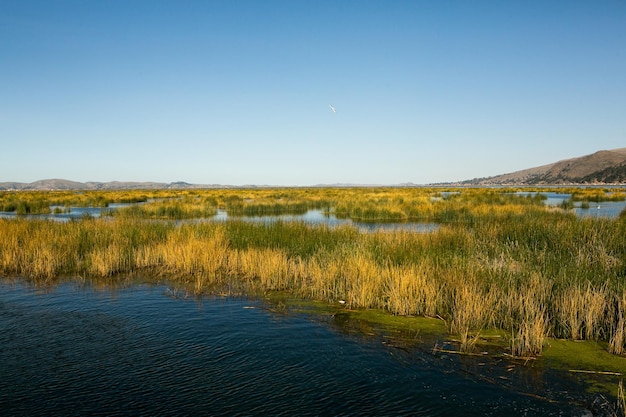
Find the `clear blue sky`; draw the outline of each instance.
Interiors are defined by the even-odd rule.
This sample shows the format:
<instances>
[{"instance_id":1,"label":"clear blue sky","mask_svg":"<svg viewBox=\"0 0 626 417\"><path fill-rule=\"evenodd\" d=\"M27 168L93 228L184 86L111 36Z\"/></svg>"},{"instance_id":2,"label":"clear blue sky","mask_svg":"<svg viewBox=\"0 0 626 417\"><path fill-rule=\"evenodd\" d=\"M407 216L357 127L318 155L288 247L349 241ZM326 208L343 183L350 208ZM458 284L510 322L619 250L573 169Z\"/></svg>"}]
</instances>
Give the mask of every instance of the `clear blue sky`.
<instances>
[{"instance_id":1,"label":"clear blue sky","mask_svg":"<svg viewBox=\"0 0 626 417\"><path fill-rule=\"evenodd\" d=\"M428 183L497 175L607 149L626 147L626 1L419 1L322 1L224 0L220 1L94 0L0 0L0 181L28 182L49 177L82 181L185 181L195 183L296 185L345 182L363 184Z\"/></svg>"}]
</instances>

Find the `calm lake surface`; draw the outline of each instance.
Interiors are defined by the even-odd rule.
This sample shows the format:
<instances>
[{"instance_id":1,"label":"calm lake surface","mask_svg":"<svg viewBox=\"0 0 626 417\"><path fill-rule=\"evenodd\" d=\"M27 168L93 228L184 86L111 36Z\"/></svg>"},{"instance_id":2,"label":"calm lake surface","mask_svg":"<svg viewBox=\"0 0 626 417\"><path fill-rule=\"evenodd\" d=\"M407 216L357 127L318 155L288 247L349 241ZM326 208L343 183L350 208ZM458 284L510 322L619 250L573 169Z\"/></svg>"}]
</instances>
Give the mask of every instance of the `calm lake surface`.
<instances>
[{"instance_id":1,"label":"calm lake surface","mask_svg":"<svg viewBox=\"0 0 626 417\"><path fill-rule=\"evenodd\" d=\"M580 217L594 217L617 218L622 211L626 208L626 201L618 201L616 202L610 201L596 203L590 202L589 204L589 208L583 209L580 202L575 202L573 211ZM541 193L547 197L545 204L549 206L560 206L565 201L571 199L571 194L548 192ZM534 193L518 193L518 195L531 195Z\"/></svg>"},{"instance_id":2,"label":"calm lake surface","mask_svg":"<svg viewBox=\"0 0 626 417\"><path fill-rule=\"evenodd\" d=\"M394 347L380 339L348 330L332 316L323 320L306 315L275 312L259 300L208 297L187 299L164 285L133 284L125 288L95 288L77 281L46 288L34 287L17 280L0 282L0 414L29 416L140 415L289 415L518 416L590 416L595 397L545 371L524 367L500 376L485 370L498 364L455 355L435 354L426 349Z\"/></svg>"}]
</instances>

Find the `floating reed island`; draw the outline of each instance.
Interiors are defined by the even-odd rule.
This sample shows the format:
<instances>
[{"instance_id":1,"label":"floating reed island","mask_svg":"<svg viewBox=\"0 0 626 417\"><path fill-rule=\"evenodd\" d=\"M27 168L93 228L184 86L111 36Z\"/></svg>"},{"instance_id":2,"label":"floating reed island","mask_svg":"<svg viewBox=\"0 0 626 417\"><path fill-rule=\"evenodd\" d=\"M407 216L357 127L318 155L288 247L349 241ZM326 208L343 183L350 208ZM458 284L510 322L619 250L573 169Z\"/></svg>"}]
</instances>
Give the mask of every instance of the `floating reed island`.
<instances>
[{"instance_id":1,"label":"floating reed island","mask_svg":"<svg viewBox=\"0 0 626 417\"><path fill-rule=\"evenodd\" d=\"M450 332L460 337L462 347L469 350L478 334L496 328L506 333L512 355L539 355L548 338L597 341L613 354L626 354L626 214L617 218L579 217L565 207L547 207L539 189L341 188L260 189L56 192L0 192L0 210L25 213L44 212L54 206L108 206L113 203L133 203L104 213L100 218L89 217L63 222L20 216L0 219L0 274L47 282L68 275L113 277L132 272L167 280L199 293L261 294L270 291L287 291L298 297L332 302L345 301L347 308L379 308L395 315L443 318ZM208 221L220 209L233 216L302 213L312 209L359 221L411 221L438 222L439 227L425 234L399 230L362 233L354 226L312 225L297 221L251 222L236 219L225 222ZM564 189L577 201L623 201L622 189Z\"/></svg>"}]
</instances>

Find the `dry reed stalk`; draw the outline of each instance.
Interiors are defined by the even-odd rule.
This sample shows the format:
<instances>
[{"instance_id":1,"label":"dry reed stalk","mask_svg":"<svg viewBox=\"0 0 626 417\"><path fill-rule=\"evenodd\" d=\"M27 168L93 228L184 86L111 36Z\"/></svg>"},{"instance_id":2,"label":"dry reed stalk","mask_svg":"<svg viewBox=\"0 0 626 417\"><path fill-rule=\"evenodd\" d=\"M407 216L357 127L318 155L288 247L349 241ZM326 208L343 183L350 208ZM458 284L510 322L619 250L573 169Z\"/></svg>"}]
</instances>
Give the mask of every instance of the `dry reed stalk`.
<instances>
[{"instance_id":1,"label":"dry reed stalk","mask_svg":"<svg viewBox=\"0 0 626 417\"><path fill-rule=\"evenodd\" d=\"M123 250L118 243L113 243L102 249L97 249L89 253L87 257L89 266L87 272L92 275L103 277L110 276L118 272L124 271L123 252Z\"/></svg>"},{"instance_id":2,"label":"dry reed stalk","mask_svg":"<svg viewBox=\"0 0 626 417\"><path fill-rule=\"evenodd\" d=\"M305 271L302 281L302 294L315 299L319 299L327 301L334 301L340 299L345 300L346 296L346 285L345 280L341 273L343 267L340 257L336 256L325 251L322 251L312 258L304 262Z\"/></svg>"},{"instance_id":3,"label":"dry reed stalk","mask_svg":"<svg viewBox=\"0 0 626 417\"><path fill-rule=\"evenodd\" d=\"M624 380L620 378L618 386L617 387L617 409L619 413L624 415L625 417L626 415L626 396L624 393Z\"/></svg>"},{"instance_id":4,"label":"dry reed stalk","mask_svg":"<svg viewBox=\"0 0 626 417\"><path fill-rule=\"evenodd\" d=\"M440 286L440 282L437 278L435 268L428 262L425 261L415 266L393 266L388 268L384 285L384 297L387 301L387 309L394 314L401 315L421 315L433 317L440 313L441 307L445 303L443 302L444 294Z\"/></svg>"},{"instance_id":5,"label":"dry reed stalk","mask_svg":"<svg viewBox=\"0 0 626 417\"><path fill-rule=\"evenodd\" d=\"M282 251L274 249L256 249L252 248L247 250L230 250L225 259L224 270L227 275L233 278L233 285L242 290L259 291L292 289L296 292L298 288L294 286L294 272L297 262L291 261L287 257Z\"/></svg>"},{"instance_id":6,"label":"dry reed stalk","mask_svg":"<svg viewBox=\"0 0 626 417\"><path fill-rule=\"evenodd\" d=\"M537 315L524 318L517 326L517 333L514 331L511 343L512 356L518 356L537 355L541 353L543 349L543 345L547 334L548 325L546 315L541 311Z\"/></svg>"},{"instance_id":7,"label":"dry reed stalk","mask_svg":"<svg viewBox=\"0 0 626 417\"><path fill-rule=\"evenodd\" d=\"M568 337L574 340L578 340L582 339L583 328L584 298L581 292L580 288L566 288L557 301L557 315L559 322L563 325Z\"/></svg>"},{"instance_id":8,"label":"dry reed stalk","mask_svg":"<svg viewBox=\"0 0 626 417\"><path fill-rule=\"evenodd\" d=\"M584 316L585 324L585 339L597 340L600 339L602 332L607 309L606 300L609 299L609 292L605 283L599 288L593 289L589 283L585 293L586 306L587 306Z\"/></svg>"},{"instance_id":9,"label":"dry reed stalk","mask_svg":"<svg viewBox=\"0 0 626 417\"><path fill-rule=\"evenodd\" d=\"M511 328L512 332L511 345L512 355L517 356L537 355L542 352L544 341L548 334L549 324L547 309L546 305L551 293L552 283L536 272L518 290L509 293L508 304L509 313L512 318Z\"/></svg>"},{"instance_id":10,"label":"dry reed stalk","mask_svg":"<svg viewBox=\"0 0 626 417\"><path fill-rule=\"evenodd\" d=\"M492 315L495 310L496 303L495 292L482 289L477 277L467 274L464 279L459 276L453 277L454 287L452 290L452 302L450 326L450 331L461 336L461 351L471 351L477 340L477 335L484 328L490 325L492 321Z\"/></svg>"},{"instance_id":11,"label":"dry reed stalk","mask_svg":"<svg viewBox=\"0 0 626 417\"><path fill-rule=\"evenodd\" d=\"M356 253L346 259L342 272L345 280L347 289L346 300L349 304L356 307L372 308L382 308L381 297L383 281L381 280L382 272L381 268L366 254L362 253Z\"/></svg>"},{"instance_id":12,"label":"dry reed stalk","mask_svg":"<svg viewBox=\"0 0 626 417\"><path fill-rule=\"evenodd\" d=\"M246 281L255 279L254 269L251 260L250 262L249 250L230 250L226 259L225 270L228 275L233 277L245 285Z\"/></svg>"},{"instance_id":13,"label":"dry reed stalk","mask_svg":"<svg viewBox=\"0 0 626 417\"><path fill-rule=\"evenodd\" d=\"M387 309L392 313L396 315L412 315L423 314L425 309L423 302L420 298L420 292L423 282L423 277L417 273L413 268L391 267L387 272L387 282L385 288L385 297L387 300Z\"/></svg>"},{"instance_id":14,"label":"dry reed stalk","mask_svg":"<svg viewBox=\"0 0 626 417\"><path fill-rule=\"evenodd\" d=\"M615 296L613 304L612 313L611 328L609 340L609 352L618 355L623 355L626 351L626 291L623 290L621 296Z\"/></svg>"},{"instance_id":15,"label":"dry reed stalk","mask_svg":"<svg viewBox=\"0 0 626 417\"><path fill-rule=\"evenodd\" d=\"M178 232L168 236L167 242L160 247L162 254L164 267L172 271L187 274L192 274L201 272L202 258L204 251L204 244L194 236L186 236L182 235Z\"/></svg>"},{"instance_id":16,"label":"dry reed stalk","mask_svg":"<svg viewBox=\"0 0 626 417\"><path fill-rule=\"evenodd\" d=\"M163 265L163 253L160 249L158 245L145 245L135 250L135 257L134 264L139 268L155 268Z\"/></svg>"},{"instance_id":17,"label":"dry reed stalk","mask_svg":"<svg viewBox=\"0 0 626 417\"><path fill-rule=\"evenodd\" d=\"M31 230L27 240L22 243L21 252L19 256L19 267L20 273L36 278L44 278L49 279L54 277L71 266L73 258L68 252L67 243L64 238L63 234L57 234L52 230L46 227L39 227Z\"/></svg>"},{"instance_id":18,"label":"dry reed stalk","mask_svg":"<svg viewBox=\"0 0 626 417\"><path fill-rule=\"evenodd\" d=\"M243 272L244 276L253 277L255 281L255 286L267 290L280 290L288 288L287 283L287 279L289 272L289 268L286 255L281 251L273 249L249 249L241 255L240 264L243 268Z\"/></svg>"},{"instance_id":19,"label":"dry reed stalk","mask_svg":"<svg viewBox=\"0 0 626 417\"><path fill-rule=\"evenodd\" d=\"M223 230L218 228L210 231L212 233L202 233L202 230L196 230L189 228L179 228L169 234L165 242L157 246L156 251L144 251L143 256L148 255L154 261L161 261L164 268L177 273L190 274L204 274L210 276L214 276L223 268L228 250L228 243Z\"/></svg>"},{"instance_id":20,"label":"dry reed stalk","mask_svg":"<svg viewBox=\"0 0 626 417\"><path fill-rule=\"evenodd\" d=\"M0 228L2 232L2 239L0 239L0 273L7 275L13 273L15 273L16 265L19 264L20 254L20 239L21 233L19 225L15 222L2 221Z\"/></svg>"},{"instance_id":21,"label":"dry reed stalk","mask_svg":"<svg viewBox=\"0 0 626 417\"><path fill-rule=\"evenodd\" d=\"M556 301L556 309L557 321L562 324L566 332L566 336L574 340L597 340L600 336L605 315L606 309L606 300L608 296L608 291L605 284L596 290L588 282L584 289L578 286L566 288L561 295Z\"/></svg>"}]
</instances>

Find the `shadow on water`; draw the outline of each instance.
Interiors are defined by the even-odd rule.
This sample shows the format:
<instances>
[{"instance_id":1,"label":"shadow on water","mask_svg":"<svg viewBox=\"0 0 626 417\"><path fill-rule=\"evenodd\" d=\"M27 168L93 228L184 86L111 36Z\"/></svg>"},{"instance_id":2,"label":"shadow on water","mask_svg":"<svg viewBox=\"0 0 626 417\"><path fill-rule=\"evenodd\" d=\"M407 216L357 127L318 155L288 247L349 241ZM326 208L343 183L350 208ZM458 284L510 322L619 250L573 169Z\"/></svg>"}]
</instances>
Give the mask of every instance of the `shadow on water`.
<instances>
[{"instance_id":1,"label":"shadow on water","mask_svg":"<svg viewBox=\"0 0 626 417\"><path fill-rule=\"evenodd\" d=\"M4 415L234 415L393 415L443 416L452 415L487 416L514 415L610 415L609 402L602 402L560 374L500 358L463 356L446 352L443 339L417 329L396 333L370 322L355 319L349 311L320 312L260 299L208 297L194 297L165 285L146 285L129 278L118 288L110 281L73 280L44 288L19 280L3 281L0 285L0 409ZM440 344L444 349L434 351L433 344Z\"/></svg>"}]
</instances>

